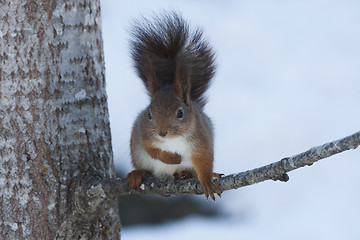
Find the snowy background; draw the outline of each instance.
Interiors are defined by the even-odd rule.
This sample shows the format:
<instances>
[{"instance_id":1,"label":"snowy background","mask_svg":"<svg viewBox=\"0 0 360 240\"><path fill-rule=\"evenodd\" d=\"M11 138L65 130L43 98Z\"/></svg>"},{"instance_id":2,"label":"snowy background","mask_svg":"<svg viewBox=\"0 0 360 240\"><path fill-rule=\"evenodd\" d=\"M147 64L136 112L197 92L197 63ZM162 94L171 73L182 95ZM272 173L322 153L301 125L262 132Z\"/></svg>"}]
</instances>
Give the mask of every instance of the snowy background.
<instances>
[{"instance_id":1,"label":"snowy background","mask_svg":"<svg viewBox=\"0 0 360 240\"><path fill-rule=\"evenodd\" d=\"M255 168L307 150L312 147L349 135L360 130L360 1L274 1L265 0L241 1L232 0L222 1L168 1L120 1L102 0L102 15L105 53L107 85L114 154L116 167L127 171L131 169L128 144L132 124L136 116L149 102L143 86L133 70L128 47L129 27L131 19L165 9L178 10L193 26L200 26L217 53L217 73L212 86L208 92L209 100L206 110L216 126L215 171L227 174ZM223 197L214 203L204 199L204 204L217 205L223 211L223 217L210 219L198 217L191 217L181 221L158 226L138 226L123 228L122 239L221 239L311 239L339 239L360 240L360 150L356 149L321 161L310 167L299 169L289 173L290 181L286 183L269 181L248 187L223 193Z\"/></svg>"}]
</instances>

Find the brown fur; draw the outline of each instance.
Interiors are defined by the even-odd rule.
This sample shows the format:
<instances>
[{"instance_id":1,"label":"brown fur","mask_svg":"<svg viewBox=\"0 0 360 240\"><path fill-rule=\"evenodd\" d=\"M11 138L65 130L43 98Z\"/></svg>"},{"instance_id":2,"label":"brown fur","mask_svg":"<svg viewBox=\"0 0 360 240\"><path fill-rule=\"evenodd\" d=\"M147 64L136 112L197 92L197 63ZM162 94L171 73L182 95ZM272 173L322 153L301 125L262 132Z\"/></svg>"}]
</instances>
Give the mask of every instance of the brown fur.
<instances>
[{"instance_id":1,"label":"brown fur","mask_svg":"<svg viewBox=\"0 0 360 240\"><path fill-rule=\"evenodd\" d=\"M212 177L221 175L213 173L214 149L212 123L202 110L205 103L204 93L207 89L215 71L214 62L214 54L208 44L203 38L200 29L190 33L188 25L179 15L173 12L156 18L152 21L147 19L141 22L136 22L133 32L134 38L131 42L132 46L132 54L137 72L144 83L151 97L151 103L145 110L140 113L134 124L131 139L131 152L133 165L137 169L129 173L128 177L129 187L139 187L142 179L154 170L148 166L152 163L147 156L142 157L144 149L152 159L156 159L166 164L176 165L181 163L182 157L176 153L164 151L158 148L162 138L171 138L179 136L183 136L189 149L193 168L182 170L174 173L174 178L188 178L197 176L203 187L205 196L215 200L214 192L220 196L221 192L218 186L212 182ZM179 110L184 114L178 117Z\"/></svg>"},{"instance_id":2,"label":"brown fur","mask_svg":"<svg viewBox=\"0 0 360 240\"><path fill-rule=\"evenodd\" d=\"M152 175L151 172L144 170L134 170L129 173L128 173L126 178L128 185L129 189L132 189L140 186L142 182L143 179L151 176Z\"/></svg>"},{"instance_id":3,"label":"brown fur","mask_svg":"<svg viewBox=\"0 0 360 240\"><path fill-rule=\"evenodd\" d=\"M214 191L221 197L221 191L217 185L212 182L213 170L214 155L213 142L213 137L211 134L211 130L208 126L207 121L204 116L205 115L200 114L197 119L197 130L195 134L195 137L197 145L197 149L193 153L192 158L192 162L196 172L197 176L203 187L205 196L208 198L209 194L213 200L215 200Z\"/></svg>"}]
</instances>

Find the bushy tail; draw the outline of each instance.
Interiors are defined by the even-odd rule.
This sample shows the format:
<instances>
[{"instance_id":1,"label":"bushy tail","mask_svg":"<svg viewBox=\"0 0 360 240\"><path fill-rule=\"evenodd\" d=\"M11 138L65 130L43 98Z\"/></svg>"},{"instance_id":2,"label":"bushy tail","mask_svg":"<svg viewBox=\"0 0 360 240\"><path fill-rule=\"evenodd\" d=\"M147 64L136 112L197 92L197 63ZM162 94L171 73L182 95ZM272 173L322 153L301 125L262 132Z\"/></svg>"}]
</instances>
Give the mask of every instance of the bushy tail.
<instances>
[{"instance_id":1,"label":"bushy tail","mask_svg":"<svg viewBox=\"0 0 360 240\"><path fill-rule=\"evenodd\" d=\"M150 94L154 91L153 86L155 85L161 88L166 88L174 84L176 74L180 74L181 84L183 91L187 92L192 100L198 102L200 106L204 106L206 102L204 95L215 72L214 54L207 41L203 38L201 29L190 31L188 23L176 12L171 12L155 16L153 19L143 19L134 23L132 29L131 52L136 70L139 76L143 81Z\"/></svg>"}]
</instances>

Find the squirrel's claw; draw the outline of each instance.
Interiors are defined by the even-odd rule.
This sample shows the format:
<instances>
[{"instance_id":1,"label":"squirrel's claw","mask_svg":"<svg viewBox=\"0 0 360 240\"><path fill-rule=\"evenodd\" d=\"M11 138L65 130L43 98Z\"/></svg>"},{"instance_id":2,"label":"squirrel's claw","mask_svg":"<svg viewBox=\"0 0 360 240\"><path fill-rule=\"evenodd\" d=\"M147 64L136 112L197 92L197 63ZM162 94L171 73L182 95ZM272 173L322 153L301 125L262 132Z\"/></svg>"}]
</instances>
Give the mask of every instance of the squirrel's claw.
<instances>
[{"instance_id":1,"label":"squirrel's claw","mask_svg":"<svg viewBox=\"0 0 360 240\"><path fill-rule=\"evenodd\" d=\"M219 179L223 176L225 175L221 173L213 173L212 175L212 179Z\"/></svg>"},{"instance_id":2,"label":"squirrel's claw","mask_svg":"<svg viewBox=\"0 0 360 240\"><path fill-rule=\"evenodd\" d=\"M213 201L215 201L215 197L214 193L216 193L220 198L222 193L222 192L218 186L210 180L210 181L206 183L202 183L203 188L205 197L208 199L209 195Z\"/></svg>"}]
</instances>

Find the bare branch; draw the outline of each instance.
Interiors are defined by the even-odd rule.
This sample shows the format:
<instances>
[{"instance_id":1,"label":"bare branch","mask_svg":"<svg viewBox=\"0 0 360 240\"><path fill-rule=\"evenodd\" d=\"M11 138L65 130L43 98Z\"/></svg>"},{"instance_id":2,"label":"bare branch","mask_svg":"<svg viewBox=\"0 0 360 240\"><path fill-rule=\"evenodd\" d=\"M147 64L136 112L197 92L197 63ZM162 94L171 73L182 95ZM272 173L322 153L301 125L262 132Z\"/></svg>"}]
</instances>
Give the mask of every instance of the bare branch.
<instances>
[{"instance_id":1,"label":"bare branch","mask_svg":"<svg viewBox=\"0 0 360 240\"><path fill-rule=\"evenodd\" d=\"M229 175L215 181L220 187L222 191L225 191L242 187L269 180L278 180L286 182L289 178L286 173L301 167L309 166L320 160L344 151L357 148L360 144L360 130L359 132L341 139L330 142L317 147L314 147L302 153L289 157L283 159L277 162L258 168L235 174ZM157 194L166 196L173 195L177 195L186 193L195 194L203 194L203 190L201 184L197 179L179 180L156 178L151 178L145 179L139 189L129 191L127 186L126 179L120 178L112 178L99 180L93 183L87 192L89 199L109 198L127 194Z\"/></svg>"}]
</instances>

